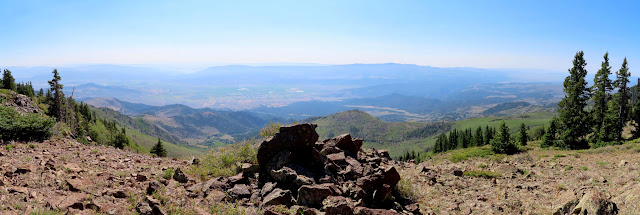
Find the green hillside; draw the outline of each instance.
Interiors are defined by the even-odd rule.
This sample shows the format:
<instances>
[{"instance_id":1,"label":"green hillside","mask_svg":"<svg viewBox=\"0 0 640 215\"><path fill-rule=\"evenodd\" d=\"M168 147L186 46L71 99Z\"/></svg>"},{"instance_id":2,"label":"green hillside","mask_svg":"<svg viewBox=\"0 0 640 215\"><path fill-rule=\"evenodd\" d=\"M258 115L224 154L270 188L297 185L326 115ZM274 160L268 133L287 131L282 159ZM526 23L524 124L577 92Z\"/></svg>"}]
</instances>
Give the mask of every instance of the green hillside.
<instances>
[{"instance_id":1,"label":"green hillside","mask_svg":"<svg viewBox=\"0 0 640 215\"><path fill-rule=\"evenodd\" d=\"M506 125L510 128L510 133L515 133L519 130L516 129L523 123L528 127L533 128L538 126L547 125L552 118L558 114L556 113L544 111L539 112L531 113L513 116L489 117L485 117L468 119L464 120L456 121L453 127L459 130L463 130L469 128L475 129L479 126L482 126L483 128L488 125L490 127L497 127L501 121L505 121Z\"/></svg>"},{"instance_id":2,"label":"green hillside","mask_svg":"<svg viewBox=\"0 0 640 215\"><path fill-rule=\"evenodd\" d=\"M421 152L429 150L434 145L436 135L442 133L447 132L453 128L459 129L476 128L479 126L497 127L500 122L504 120L511 129L512 134L517 132L517 128L523 123L532 128L539 126L546 125L549 121L557 113L549 112L537 112L514 116L496 117L489 117L475 118L452 122L439 122L431 123L409 122L385 122L362 111L358 110L352 110L338 113L325 117L316 117L305 120L302 122L310 122L318 125L317 131L321 139L333 137L345 133L349 133L354 137L362 138L364 141L364 147L368 148L385 149L389 150L391 156L398 156L403 154L408 151L412 151Z\"/></svg>"},{"instance_id":3,"label":"green hillside","mask_svg":"<svg viewBox=\"0 0 640 215\"><path fill-rule=\"evenodd\" d=\"M358 110L351 110L330 115L331 116L316 118L311 118L304 121L314 123L318 125L317 131L321 139L337 136L346 133L350 133L353 137L362 138L364 141L364 147L368 148L371 147L378 149L388 149L392 156L399 155L408 150L424 151L428 146L429 141L425 140L440 133L448 131L454 123L447 122L427 123L413 122L385 122L362 111Z\"/></svg>"},{"instance_id":4,"label":"green hillside","mask_svg":"<svg viewBox=\"0 0 640 215\"><path fill-rule=\"evenodd\" d=\"M97 116L103 119L115 121L117 124L126 128L127 134L132 140L140 146L142 146L144 152L148 152L157 142L158 137L163 141L165 149L167 149L169 157L176 157L180 158L183 157L198 156L206 153L206 149L198 148L185 145L183 143L180 139L171 134L166 132L149 121L139 118L135 118L128 116L107 108L91 108L92 112Z\"/></svg>"}]
</instances>

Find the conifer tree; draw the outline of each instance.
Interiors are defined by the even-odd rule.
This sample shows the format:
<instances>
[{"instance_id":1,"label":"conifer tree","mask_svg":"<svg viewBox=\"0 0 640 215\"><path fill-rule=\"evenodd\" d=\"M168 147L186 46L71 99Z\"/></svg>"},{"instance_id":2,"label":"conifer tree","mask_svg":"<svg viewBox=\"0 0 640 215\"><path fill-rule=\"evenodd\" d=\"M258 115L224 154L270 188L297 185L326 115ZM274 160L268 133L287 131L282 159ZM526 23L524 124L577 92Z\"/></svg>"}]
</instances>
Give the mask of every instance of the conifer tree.
<instances>
[{"instance_id":1,"label":"conifer tree","mask_svg":"<svg viewBox=\"0 0 640 215\"><path fill-rule=\"evenodd\" d=\"M604 56L604 61L602 62L600 70L596 74L594 80L594 85L592 86L592 90L593 94L592 99L594 102L593 107L591 111L593 126L595 132L599 132L600 128L603 123L608 106L607 104L611 97L610 93L613 89L612 81L609 79L609 75L611 75L611 68L609 64L608 52Z\"/></svg>"},{"instance_id":2,"label":"conifer tree","mask_svg":"<svg viewBox=\"0 0 640 215\"><path fill-rule=\"evenodd\" d=\"M541 147L545 148L548 147L553 146L555 142L557 130L557 119L554 117L550 122L548 127L544 135L542 140Z\"/></svg>"},{"instance_id":3,"label":"conifer tree","mask_svg":"<svg viewBox=\"0 0 640 215\"><path fill-rule=\"evenodd\" d=\"M63 120L62 108L63 92L62 94L63 85L59 83L61 79L57 70L58 69L54 69L52 73L53 73L54 77L51 81L48 81L49 85L50 85L53 92L54 92L53 97L53 103L52 108L49 113L55 114L54 116L56 117L59 122Z\"/></svg>"},{"instance_id":4,"label":"conifer tree","mask_svg":"<svg viewBox=\"0 0 640 215\"><path fill-rule=\"evenodd\" d=\"M6 69L3 71L2 84L2 89L9 89L15 91L17 91L17 85L16 85L14 77L12 75L10 70Z\"/></svg>"},{"instance_id":5,"label":"conifer tree","mask_svg":"<svg viewBox=\"0 0 640 215\"><path fill-rule=\"evenodd\" d=\"M640 138L640 78L638 78L638 81L635 90L636 88L635 98L633 98L636 102L634 103L633 108L631 112L631 119L632 123L631 123L633 127L631 131L632 137L633 138Z\"/></svg>"},{"instance_id":6,"label":"conifer tree","mask_svg":"<svg viewBox=\"0 0 640 215\"><path fill-rule=\"evenodd\" d=\"M157 155L159 157L165 157L167 156L167 152L165 148L163 146L162 142L158 137L158 142L153 147L150 151L150 153Z\"/></svg>"},{"instance_id":7,"label":"conifer tree","mask_svg":"<svg viewBox=\"0 0 640 215\"><path fill-rule=\"evenodd\" d=\"M482 146L484 144L484 140L483 136L482 127L480 126L476 129L476 133L474 137L474 145L477 146Z\"/></svg>"},{"instance_id":8,"label":"conifer tree","mask_svg":"<svg viewBox=\"0 0 640 215\"><path fill-rule=\"evenodd\" d=\"M618 109L619 111L618 103L614 100L612 100L607 103L608 108L604 119L599 132L597 133L598 139L598 143L607 142L613 141L617 139L618 132L616 131L618 126ZM617 94L613 97L618 97L619 95Z\"/></svg>"},{"instance_id":9,"label":"conifer tree","mask_svg":"<svg viewBox=\"0 0 640 215\"><path fill-rule=\"evenodd\" d=\"M576 53L573 62L573 67L569 71L570 75L564 79L564 87L565 97L558 103L558 112L560 128L561 144L556 146L562 148L578 149L588 147L588 143L583 139L590 131L589 117L585 110L590 94L585 78L587 74L587 70L585 68L586 64L583 50Z\"/></svg>"},{"instance_id":10,"label":"conifer tree","mask_svg":"<svg viewBox=\"0 0 640 215\"><path fill-rule=\"evenodd\" d=\"M492 128L491 128L487 125L485 129L484 141L484 145L489 145L493 135Z\"/></svg>"},{"instance_id":11,"label":"conifer tree","mask_svg":"<svg viewBox=\"0 0 640 215\"><path fill-rule=\"evenodd\" d=\"M617 78L615 82L615 87L619 90L614 97L617 104L618 109L617 114L617 124L615 130L615 140L622 140L622 131L629 119L630 113L630 107L629 102L630 98L629 96L630 92L628 87L630 72L628 71L627 60L626 57L623 62L622 67L616 73Z\"/></svg>"},{"instance_id":12,"label":"conifer tree","mask_svg":"<svg viewBox=\"0 0 640 215\"><path fill-rule=\"evenodd\" d=\"M522 123L520 127L519 137L519 141L522 146L526 146L527 145L528 137L527 131L526 127L524 123Z\"/></svg>"},{"instance_id":13,"label":"conifer tree","mask_svg":"<svg viewBox=\"0 0 640 215\"><path fill-rule=\"evenodd\" d=\"M503 120L500 124L499 128L499 132L497 136L491 141L491 147L493 152L499 154L513 154L517 152L518 150L516 146L511 139L509 132L509 128L506 125L504 121Z\"/></svg>"},{"instance_id":14,"label":"conifer tree","mask_svg":"<svg viewBox=\"0 0 640 215\"><path fill-rule=\"evenodd\" d=\"M442 135L438 135L438 138L437 136L436 141L434 145L433 152L435 153L439 153L443 151L442 149L443 147L443 135L445 134L440 134Z\"/></svg>"}]
</instances>

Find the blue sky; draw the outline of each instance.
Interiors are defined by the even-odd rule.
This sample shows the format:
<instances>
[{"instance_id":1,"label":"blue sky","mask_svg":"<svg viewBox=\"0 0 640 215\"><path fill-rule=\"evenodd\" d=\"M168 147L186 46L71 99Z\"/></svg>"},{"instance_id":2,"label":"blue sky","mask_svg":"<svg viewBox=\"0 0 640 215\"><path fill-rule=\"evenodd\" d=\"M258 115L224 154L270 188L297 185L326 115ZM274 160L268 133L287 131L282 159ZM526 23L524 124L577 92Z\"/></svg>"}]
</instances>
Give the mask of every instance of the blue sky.
<instances>
[{"instance_id":1,"label":"blue sky","mask_svg":"<svg viewBox=\"0 0 640 215\"><path fill-rule=\"evenodd\" d=\"M0 66L56 66L82 64L185 64L313 63L328 64L371 63L404 63L445 67L530 68L566 71L571 65L571 60L576 51L584 49L590 70L595 72L605 52L609 51L615 71L623 59L628 56L633 73L635 62L640 62L640 4L636 1L394 1L201 1L26 1L1 1L0 9Z\"/></svg>"}]
</instances>

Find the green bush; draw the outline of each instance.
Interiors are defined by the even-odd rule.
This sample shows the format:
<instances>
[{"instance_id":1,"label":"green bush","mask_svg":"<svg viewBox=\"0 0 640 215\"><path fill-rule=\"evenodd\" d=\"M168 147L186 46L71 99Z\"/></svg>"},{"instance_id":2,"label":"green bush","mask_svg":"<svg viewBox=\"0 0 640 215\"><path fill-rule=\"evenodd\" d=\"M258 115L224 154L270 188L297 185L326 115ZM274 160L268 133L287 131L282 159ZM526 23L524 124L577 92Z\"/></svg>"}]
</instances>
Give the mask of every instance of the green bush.
<instances>
[{"instance_id":1,"label":"green bush","mask_svg":"<svg viewBox=\"0 0 640 215\"><path fill-rule=\"evenodd\" d=\"M44 115L34 114L26 114L25 116L21 116L16 110L10 107L1 106L0 109L0 138L5 141L10 140L17 140L30 141L34 140L39 141L44 140L51 136L51 129L55 123L54 119Z\"/></svg>"},{"instance_id":2,"label":"green bush","mask_svg":"<svg viewBox=\"0 0 640 215\"><path fill-rule=\"evenodd\" d=\"M238 173L240 167L237 163L257 163L257 147L248 141L231 145L212 150L206 155L202 157L199 165L194 165L189 169L189 173L204 179L211 177L226 176L232 176Z\"/></svg>"}]
</instances>

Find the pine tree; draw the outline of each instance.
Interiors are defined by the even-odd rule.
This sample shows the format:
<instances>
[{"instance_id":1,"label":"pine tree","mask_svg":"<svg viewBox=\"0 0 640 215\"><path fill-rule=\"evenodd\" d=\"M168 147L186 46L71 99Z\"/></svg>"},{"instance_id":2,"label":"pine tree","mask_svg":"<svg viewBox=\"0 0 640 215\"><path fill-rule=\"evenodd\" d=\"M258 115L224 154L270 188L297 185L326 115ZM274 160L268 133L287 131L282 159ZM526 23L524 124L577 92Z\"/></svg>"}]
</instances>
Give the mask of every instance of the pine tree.
<instances>
[{"instance_id":1,"label":"pine tree","mask_svg":"<svg viewBox=\"0 0 640 215\"><path fill-rule=\"evenodd\" d=\"M484 141L484 145L489 145L492 138L493 138L492 131L491 131L492 129L487 125L485 129Z\"/></svg>"},{"instance_id":2,"label":"pine tree","mask_svg":"<svg viewBox=\"0 0 640 215\"><path fill-rule=\"evenodd\" d=\"M567 148L574 149L587 148L588 144L583 138L590 133L589 118L585 110L590 94L585 78L587 74L587 70L585 68L586 64L583 50L576 53L573 62L573 67L569 71L570 75L564 79L564 87L565 97L559 102L558 107L560 134L562 141L560 145L556 144L559 148Z\"/></svg>"},{"instance_id":3,"label":"pine tree","mask_svg":"<svg viewBox=\"0 0 640 215\"><path fill-rule=\"evenodd\" d=\"M618 109L619 111L618 103L614 100L608 101L608 108L604 119L599 132L597 133L598 139L598 143L604 143L616 140L618 134L617 130L618 116ZM614 97L618 97L617 93Z\"/></svg>"},{"instance_id":4,"label":"pine tree","mask_svg":"<svg viewBox=\"0 0 640 215\"><path fill-rule=\"evenodd\" d=\"M476 129L476 133L474 137L474 145L477 146L482 146L484 144L484 140L483 136L482 127L480 126Z\"/></svg>"},{"instance_id":5,"label":"pine tree","mask_svg":"<svg viewBox=\"0 0 640 215\"><path fill-rule=\"evenodd\" d=\"M438 135L438 137L436 139L433 150L434 153L439 153L443 151L442 149L443 145L443 135L445 134L440 134L442 135Z\"/></svg>"},{"instance_id":6,"label":"pine tree","mask_svg":"<svg viewBox=\"0 0 640 215\"><path fill-rule=\"evenodd\" d=\"M49 85L50 85L52 90L54 93L53 103L51 107L50 113L55 114L54 116L56 117L59 122L63 120L62 108L63 92L62 94L63 85L60 84L61 77L59 75L57 69L54 69L52 73L54 74L54 78L50 81L48 81Z\"/></svg>"},{"instance_id":7,"label":"pine tree","mask_svg":"<svg viewBox=\"0 0 640 215\"><path fill-rule=\"evenodd\" d=\"M153 146L153 147L150 151L150 153L157 155L159 157L165 157L167 156L167 152L165 148L163 146L162 142L158 137L158 140L157 144Z\"/></svg>"},{"instance_id":8,"label":"pine tree","mask_svg":"<svg viewBox=\"0 0 640 215\"><path fill-rule=\"evenodd\" d=\"M17 91L17 85L16 85L14 77L12 75L10 70L6 69L3 72L2 85L2 89L9 89L15 91Z\"/></svg>"},{"instance_id":9,"label":"pine tree","mask_svg":"<svg viewBox=\"0 0 640 215\"><path fill-rule=\"evenodd\" d=\"M618 90L615 96L616 101L618 109L617 124L615 130L615 140L622 140L622 131L629 119L630 112L630 108L629 99L630 101L629 93L629 89L627 85L629 81L630 72L628 71L627 60L626 57L623 62L622 67L616 73L617 78L615 82L615 86Z\"/></svg>"},{"instance_id":10,"label":"pine tree","mask_svg":"<svg viewBox=\"0 0 640 215\"><path fill-rule=\"evenodd\" d=\"M605 112L607 112L607 104L611 97L610 93L613 89L612 81L609 79L609 75L611 75L611 68L609 64L608 52L604 56L604 60L601 65L601 69L596 73L594 80L594 85L592 86L592 90L593 94L592 99L594 103L591 113L594 131L599 132L605 117Z\"/></svg>"},{"instance_id":11,"label":"pine tree","mask_svg":"<svg viewBox=\"0 0 640 215\"><path fill-rule=\"evenodd\" d=\"M636 88L635 98L633 98L636 102L634 103L633 108L631 112L631 117L633 128L631 131L632 137L633 138L640 138L640 78L638 78L638 81L635 90Z\"/></svg>"},{"instance_id":12,"label":"pine tree","mask_svg":"<svg viewBox=\"0 0 640 215\"><path fill-rule=\"evenodd\" d=\"M522 123L520 127L519 137L519 141L522 146L526 146L527 144L528 138L527 129L524 123Z\"/></svg>"},{"instance_id":13,"label":"pine tree","mask_svg":"<svg viewBox=\"0 0 640 215\"><path fill-rule=\"evenodd\" d=\"M511 139L509 132L509 128L506 125L504 121L502 121L499 127L499 133L491 142L491 147L493 152L499 154L513 154L517 152L518 150L516 146Z\"/></svg>"},{"instance_id":14,"label":"pine tree","mask_svg":"<svg viewBox=\"0 0 640 215\"><path fill-rule=\"evenodd\" d=\"M555 145L556 136L557 130L557 120L555 117L550 121L549 126L546 131L542 140L541 147L544 148L549 147Z\"/></svg>"}]
</instances>

